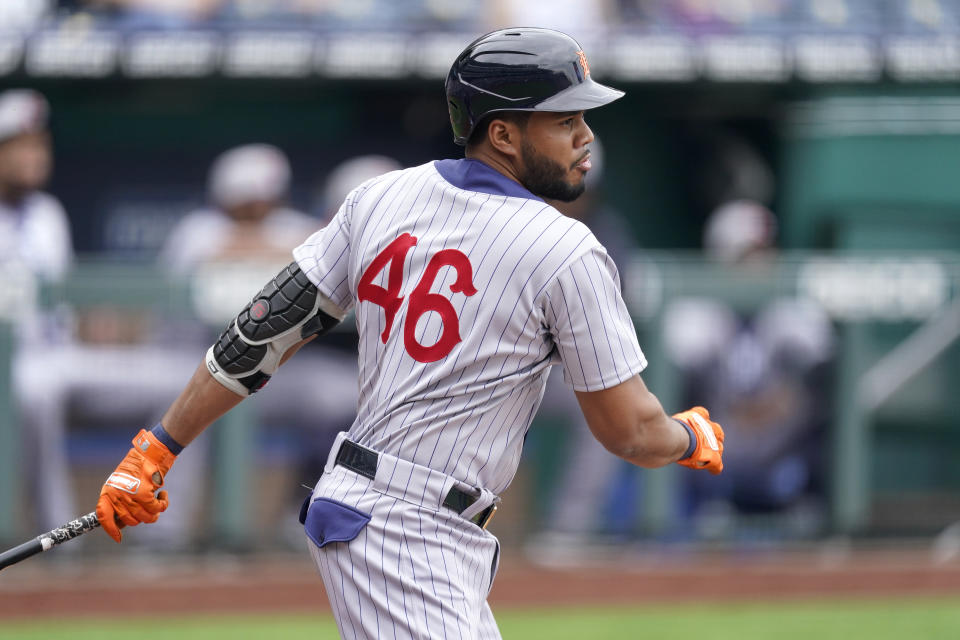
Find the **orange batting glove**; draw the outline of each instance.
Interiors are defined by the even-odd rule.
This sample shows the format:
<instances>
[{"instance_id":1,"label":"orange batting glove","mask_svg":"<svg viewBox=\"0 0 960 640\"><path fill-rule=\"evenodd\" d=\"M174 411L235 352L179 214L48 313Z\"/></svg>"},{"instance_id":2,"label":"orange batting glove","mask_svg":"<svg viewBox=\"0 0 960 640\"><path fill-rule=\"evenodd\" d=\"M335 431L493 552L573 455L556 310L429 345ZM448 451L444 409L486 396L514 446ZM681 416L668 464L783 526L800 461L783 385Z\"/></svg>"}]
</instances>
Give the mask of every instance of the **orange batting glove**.
<instances>
[{"instance_id":1,"label":"orange batting glove","mask_svg":"<svg viewBox=\"0 0 960 640\"><path fill-rule=\"evenodd\" d=\"M133 440L133 446L102 487L96 509L96 514L100 524L106 533L117 542L121 542L120 525L134 526L142 522L151 523L156 521L160 512L166 510L168 503L166 491L155 492L163 485L164 478L176 457L167 447L150 432L142 429Z\"/></svg>"},{"instance_id":2,"label":"orange batting glove","mask_svg":"<svg viewBox=\"0 0 960 640\"><path fill-rule=\"evenodd\" d=\"M719 424L710 420L709 410L699 406L671 416L691 429L696 439L696 444L691 453L676 463L694 469L706 469L715 475L720 473L723 468L722 456L724 448L724 432Z\"/></svg>"}]
</instances>

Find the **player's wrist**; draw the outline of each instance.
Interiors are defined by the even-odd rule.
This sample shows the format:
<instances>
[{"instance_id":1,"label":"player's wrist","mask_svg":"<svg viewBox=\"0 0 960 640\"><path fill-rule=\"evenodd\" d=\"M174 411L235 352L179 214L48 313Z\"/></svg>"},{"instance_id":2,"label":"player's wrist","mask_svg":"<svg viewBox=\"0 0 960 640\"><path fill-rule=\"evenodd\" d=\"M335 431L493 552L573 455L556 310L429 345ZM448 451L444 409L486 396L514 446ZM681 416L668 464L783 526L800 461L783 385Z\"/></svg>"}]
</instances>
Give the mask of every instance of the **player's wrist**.
<instances>
[{"instance_id":1,"label":"player's wrist","mask_svg":"<svg viewBox=\"0 0 960 640\"><path fill-rule=\"evenodd\" d=\"M683 421L673 417L673 420L683 427L686 432L689 439L689 443L686 449L677 460L679 461L688 460L695 452L698 444L698 439L692 427Z\"/></svg>"},{"instance_id":2,"label":"player's wrist","mask_svg":"<svg viewBox=\"0 0 960 640\"><path fill-rule=\"evenodd\" d=\"M175 456L179 455L183 451L184 447L171 436L166 430L161 423L158 422L149 432Z\"/></svg>"}]
</instances>

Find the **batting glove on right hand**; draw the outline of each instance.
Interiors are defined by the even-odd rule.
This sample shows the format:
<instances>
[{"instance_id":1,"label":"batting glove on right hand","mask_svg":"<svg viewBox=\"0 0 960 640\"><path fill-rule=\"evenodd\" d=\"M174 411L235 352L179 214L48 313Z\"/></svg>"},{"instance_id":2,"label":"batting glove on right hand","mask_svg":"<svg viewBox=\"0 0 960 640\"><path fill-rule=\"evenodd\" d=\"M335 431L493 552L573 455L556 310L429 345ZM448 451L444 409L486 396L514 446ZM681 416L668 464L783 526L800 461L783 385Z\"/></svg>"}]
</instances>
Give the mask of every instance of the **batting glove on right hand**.
<instances>
[{"instance_id":1,"label":"batting glove on right hand","mask_svg":"<svg viewBox=\"0 0 960 640\"><path fill-rule=\"evenodd\" d=\"M175 460L175 455L149 431L141 430L133 440L133 446L102 487L96 510L97 518L105 532L119 544L122 538L119 525L134 526L142 522L151 523L156 521L160 512L165 511L168 505L166 491L155 493L163 484L163 479Z\"/></svg>"},{"instance_id":2,"label":"batting glove on right hand","mask_svg":"<svg viewBox=\"0 0 960 640\"><path fill-rule=\"evenodd\" d=\"M694 469L704 469L715 475L720 474L723 468L722 456L724 448L724 432L719 424L709 420L710 416L708 410L699 406L671 416L690 428L696 438L696 446L690 455L678 461L680 465Z\"/></svg>"}]
</instances>

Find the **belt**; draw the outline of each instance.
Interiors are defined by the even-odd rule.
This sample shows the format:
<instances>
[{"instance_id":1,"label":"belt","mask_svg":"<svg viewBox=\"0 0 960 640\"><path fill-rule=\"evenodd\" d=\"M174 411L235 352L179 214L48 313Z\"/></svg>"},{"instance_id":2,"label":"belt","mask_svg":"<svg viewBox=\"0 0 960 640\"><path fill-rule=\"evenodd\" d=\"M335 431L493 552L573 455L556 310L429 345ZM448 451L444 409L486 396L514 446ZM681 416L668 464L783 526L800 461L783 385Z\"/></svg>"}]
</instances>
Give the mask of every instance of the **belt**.
<instances>
[{"instance_id":1,"label":"belt","mask_svg":"<svg viewBox=\"0 0 960 640\"><path fill-rule=\"evenodd\" d=\"M335 463L369 479L374 480L376 475L378 456L377 452L347 440L343 440L335 459ZM442 503L446 507L461 514L477 501L478 497L455 486L449 490ZM485 530L499 506L495 503L471 518L470 521Z\"/></svg>"}]
</instances>

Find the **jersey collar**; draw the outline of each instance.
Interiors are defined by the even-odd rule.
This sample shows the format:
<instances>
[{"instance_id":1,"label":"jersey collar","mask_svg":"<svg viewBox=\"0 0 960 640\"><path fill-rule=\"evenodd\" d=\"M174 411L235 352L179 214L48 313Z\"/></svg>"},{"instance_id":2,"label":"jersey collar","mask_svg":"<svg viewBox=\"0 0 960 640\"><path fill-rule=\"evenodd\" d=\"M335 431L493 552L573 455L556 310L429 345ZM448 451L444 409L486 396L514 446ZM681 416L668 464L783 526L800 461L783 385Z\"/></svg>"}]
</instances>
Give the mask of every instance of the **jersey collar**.
<instances>
[{"instance_id":1,"label":"jersey collar","mask_svg":"<svg viewBox=\"0 0 960 640\"><path fill-rule=\"evenodd\" d=\"M455 159L435 160L434 165L439 174L448 182L456 187L465 190L503 196L515 197L543 201L518 183L502 174L481 161L469 158Z\"/></svg>"}]
</instances>

